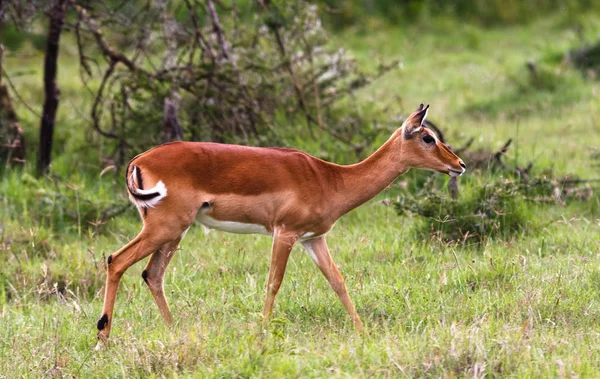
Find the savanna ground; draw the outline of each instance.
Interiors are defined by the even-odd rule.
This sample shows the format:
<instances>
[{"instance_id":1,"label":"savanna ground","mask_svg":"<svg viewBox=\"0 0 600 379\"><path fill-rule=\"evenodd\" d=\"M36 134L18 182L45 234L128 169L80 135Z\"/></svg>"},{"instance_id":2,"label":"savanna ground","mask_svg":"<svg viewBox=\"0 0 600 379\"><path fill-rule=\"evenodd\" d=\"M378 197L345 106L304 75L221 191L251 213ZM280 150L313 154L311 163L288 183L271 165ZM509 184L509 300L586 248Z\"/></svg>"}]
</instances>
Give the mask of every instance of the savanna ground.
<instances>
[{"instance_id":1,"label":"savanna ground","mask_svg":"<svg viewBox=\"0 0 600 379\"><path fill-rule=\"evenodd\" d=\"M176 324L167 329L141 277L144 261L127 271L119 289L110 348L95 352L96 322L102 308L105 258L137 234L142 224L133 208L103 226L91 228L78 222L90 194L104 205L126 196L121 175L100 175L103 165L82 147L85 112L79 111L88 99L78 79L76 61L65 44L59 74L62 92L56 143L60 151L70 151L81 160L56 155L50 177L39 180L30 175L32 164L22 172L6 172L0 182L0 216L3 244L0 277L0 377L76 376L145 377L175 376L264 377L299 376L307 377L496 376L531 377L565 376L598 377L600 373L600 217L598 195L586 202L564 206L526 206L530 227L508 238L490 238L482 244L443 244L414 236L416 217L398 216L393 206L384 205L405 191L397 186L341 219L329 236L329 245L367 330L359 335L320 272L300 247L294 249L272 319L263 326L261 314L271 243L268 237L231 235L212 230L207 236L197 224L191 229L167 272L165 284ZM386 75L352 101L373 114L390 108L407 113L424 101L431 104L430 119L440 122L453 146L474 137L476 146L498 149L510 136L516 140L505 161L524 165L533 160L536 167L557 176L572 174L588 179L600 176L592 157L600 145L600 86L596 80L560 62L563 52L582 43L570 19L558 13L527 25L484 29L445 19L404 28L375 21L337 33L335 43L351 51L363 68L375 68L374 56L399 59L402 67ZM6 57L5 69L28 73L14 80L25 99L40 99L41 69L37 59L14 61ZM590 14L577 18L590 41L600 30L600 18ZM551 78L537 86L532 84L524 64L531 59ZM77 202L72 217L45 217L46 223L34 222L40 212L60 212L65 201ZM30 140L34 140L38 117L19 105L19 112ZM461 197L487 181L468 172L461 180ZM318 155L324 149L301 135L289 145ZM404 176L410 190L414 172Z\"/></svg>"}]
</instances>

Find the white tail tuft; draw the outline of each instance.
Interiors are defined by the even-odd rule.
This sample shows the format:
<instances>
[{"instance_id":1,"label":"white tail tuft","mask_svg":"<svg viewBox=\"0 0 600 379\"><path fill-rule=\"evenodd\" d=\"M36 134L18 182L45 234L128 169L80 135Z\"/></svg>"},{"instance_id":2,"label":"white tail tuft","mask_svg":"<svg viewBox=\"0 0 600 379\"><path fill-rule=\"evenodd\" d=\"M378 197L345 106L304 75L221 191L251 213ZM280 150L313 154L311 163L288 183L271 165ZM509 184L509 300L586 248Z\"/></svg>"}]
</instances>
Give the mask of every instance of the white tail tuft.
<instances>
[{"instance_id":1,"label":"white tail tuft","mask_svg":"<svg viewBox=\"0 0 600 379\"><path fill-rule=\"evenodd\" d=\"M152 208L158 204L160 200L167 196L167 189L162 180L159 180L154 187L146 190L137 188L134 184L138 169L135 165L132 170L131 176L128 184L129 196L130 199L136 206L144 208Z\"/></svg>"}]
</instances>

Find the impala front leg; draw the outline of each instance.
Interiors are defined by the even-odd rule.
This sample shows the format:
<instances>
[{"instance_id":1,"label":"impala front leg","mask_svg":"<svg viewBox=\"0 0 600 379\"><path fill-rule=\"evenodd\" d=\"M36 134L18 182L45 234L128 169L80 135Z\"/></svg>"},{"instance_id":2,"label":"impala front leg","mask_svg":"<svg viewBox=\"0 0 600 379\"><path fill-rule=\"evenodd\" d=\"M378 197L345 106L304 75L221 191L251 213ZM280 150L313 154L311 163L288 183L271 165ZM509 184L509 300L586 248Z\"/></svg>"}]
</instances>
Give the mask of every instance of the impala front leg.
<instances>
[{"instance_id":1,"label":"impala front leg","mask_svg":"<svg viewBox=\"0 0 600 379\"><path fill-rule=\"evenodd\" d=\"M298 239L298 235L295 233L287 233L276 229L274 232L274 236L269 274L266 293L266 297L263 310L263 315L266 320L272 312L274 301L283 279L285 272L287 263L292 249Z\"/></svg>"},{"instance_id":2,"label":"impala front leg","mask_svg":"<svg viewBox=\"0 0 600 379\"><path fill-rule=\"evenodd\" d=\"M346 310L351 317L356 327L359 331L363 331L363 325L353 303L350 298L343 278L338 268L331 257L324 237L314 239L303 242L302 243L308 252L330 284L332 288L343 304Z\"/></svg>"}]
</instances>

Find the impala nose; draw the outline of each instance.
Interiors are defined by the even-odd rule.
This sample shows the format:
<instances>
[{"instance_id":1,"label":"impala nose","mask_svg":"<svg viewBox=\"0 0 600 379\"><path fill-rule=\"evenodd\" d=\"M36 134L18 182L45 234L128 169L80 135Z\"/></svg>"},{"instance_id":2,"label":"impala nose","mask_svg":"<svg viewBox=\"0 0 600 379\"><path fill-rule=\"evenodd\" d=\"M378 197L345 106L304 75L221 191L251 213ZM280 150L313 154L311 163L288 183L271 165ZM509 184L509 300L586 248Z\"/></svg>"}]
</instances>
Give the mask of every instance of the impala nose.
<instances>
[{"instance_id":1,"label":"impala nose","mask_svg":"<svg viewBox=\"0 0 600 379\"><path fill-rule=\"evenodd\" d=\"M462 161L459 162L459 163L462 168L466 170L466 166L464 162Z\"/></svg>"}]
</instances>

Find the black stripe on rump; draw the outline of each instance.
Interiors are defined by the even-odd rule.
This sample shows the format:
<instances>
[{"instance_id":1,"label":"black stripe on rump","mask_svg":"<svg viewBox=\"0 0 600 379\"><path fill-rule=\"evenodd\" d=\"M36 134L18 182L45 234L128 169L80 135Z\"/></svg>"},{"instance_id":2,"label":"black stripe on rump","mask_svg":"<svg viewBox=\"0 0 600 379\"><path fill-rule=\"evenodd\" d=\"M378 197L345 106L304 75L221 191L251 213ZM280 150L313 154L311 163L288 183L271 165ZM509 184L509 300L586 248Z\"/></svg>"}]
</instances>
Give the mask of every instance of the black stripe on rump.
<instances>
[{"instance_id":1,"label":"black stripe on rump","mask_svg":"<svg viewBox=\"0 0 600 379\"><path fill-rule=\"evenodd\" d=\"M150 200L156 197L160 196L160 193L158 192L154 192L156 193L146 194L140 194L134 193L132 194L136 199L145 201Z\"/></svg>"},{"instance_id":2,"label":"black stripe on rump","mask_svg":"<svg viewBox=\"0 0 600 379\"><path fill-rule=\"evenodd\" d=\"M141 171L138 166L134 166L134 168L138 168L136 170L136 176L137 184L138 188L142 190L144 189L142 176Z\"/></svg>"}]
</instances>

